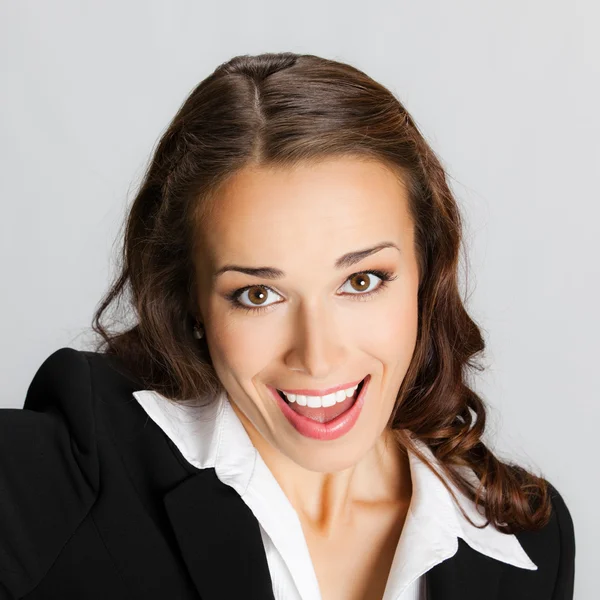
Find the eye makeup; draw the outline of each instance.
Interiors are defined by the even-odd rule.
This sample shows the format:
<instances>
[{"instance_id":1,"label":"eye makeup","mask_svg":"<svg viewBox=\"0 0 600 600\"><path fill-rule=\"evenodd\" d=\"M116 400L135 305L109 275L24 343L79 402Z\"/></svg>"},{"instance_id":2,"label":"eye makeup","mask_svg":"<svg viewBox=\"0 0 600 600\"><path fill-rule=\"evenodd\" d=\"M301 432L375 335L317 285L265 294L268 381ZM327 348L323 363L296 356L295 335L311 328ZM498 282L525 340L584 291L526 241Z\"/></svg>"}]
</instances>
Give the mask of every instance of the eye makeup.
<instances>
[{"instance_id":1,"label":"eye makeup","mask_svg":"<svg viewBox=\"0 0 600 600\"><path fill-rule=\"evenodd\" d=\"M344 294L353 297L359 301L363 301L377 294L385 288L389 282L394 280L398 277L392 271L386 270L375 270L369 270L361 271L351 274L346 281L348 281L356 276L365 274L374 275L382 281L375 289L368 292L361 292ZM254 288L260 288L279 295L275 290L268 286L260 284L255 284L239 288L228 294L225 297L236 310L241 310L247 313L256 313L263 312L280 302L272 303L266 306L261 306L251 307L243 304L239 301L239 297L245 292Z\"/></svg>"}]
</instances>

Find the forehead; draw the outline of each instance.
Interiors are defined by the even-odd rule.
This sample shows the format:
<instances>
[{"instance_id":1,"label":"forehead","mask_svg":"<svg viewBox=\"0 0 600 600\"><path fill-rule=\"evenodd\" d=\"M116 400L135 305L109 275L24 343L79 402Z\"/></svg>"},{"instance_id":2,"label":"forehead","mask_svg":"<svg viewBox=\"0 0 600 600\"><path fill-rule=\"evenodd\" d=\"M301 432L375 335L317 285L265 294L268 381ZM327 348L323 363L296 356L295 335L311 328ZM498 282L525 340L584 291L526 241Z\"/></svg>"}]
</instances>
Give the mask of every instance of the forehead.
<instances>
[{"instance_id":1,"label":"forehead","mask_svg":"<svg viewBox=\"0 0 600 600\"><path fill-rule=\"evenodd\" d=\"M215 262L234 261L282 262L300 256L324 260L333 259L346 252L391 239L399 242L405 239L413 224L408 211L408 198L406 189L397 175L381 163L352 157L329 159L290 168L247 167L239 171L223 185L214 199L213 211L203 226L204 250Z\"/></svg>"}]
</instances>

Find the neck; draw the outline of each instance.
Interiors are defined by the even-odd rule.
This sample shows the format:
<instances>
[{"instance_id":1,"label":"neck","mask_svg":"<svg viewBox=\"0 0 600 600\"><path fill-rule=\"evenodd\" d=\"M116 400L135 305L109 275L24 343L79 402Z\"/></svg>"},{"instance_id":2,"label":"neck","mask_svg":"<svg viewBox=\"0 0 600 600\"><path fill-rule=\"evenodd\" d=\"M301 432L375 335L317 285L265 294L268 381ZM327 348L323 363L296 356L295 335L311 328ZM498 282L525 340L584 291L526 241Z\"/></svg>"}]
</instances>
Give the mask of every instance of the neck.
<instances>
[{"instance_id":1,"label":"neck","mask_svg":"<svg viewBox=\"0 0 600 600\"><path fill-rule=\"evenodd\" d=\"M319 472L308 470L294 462L266 441L240 410L232 403L233 408L240 419L253 444L303 522L323 536L331 536L336 531L347 527L358 512L374 508L394 510L399 507L408 507L412 493L412 486L408 456L391 431L386 429L367 453L355 464L345 470L334 472Z\"/></svg>"}]
</instances>

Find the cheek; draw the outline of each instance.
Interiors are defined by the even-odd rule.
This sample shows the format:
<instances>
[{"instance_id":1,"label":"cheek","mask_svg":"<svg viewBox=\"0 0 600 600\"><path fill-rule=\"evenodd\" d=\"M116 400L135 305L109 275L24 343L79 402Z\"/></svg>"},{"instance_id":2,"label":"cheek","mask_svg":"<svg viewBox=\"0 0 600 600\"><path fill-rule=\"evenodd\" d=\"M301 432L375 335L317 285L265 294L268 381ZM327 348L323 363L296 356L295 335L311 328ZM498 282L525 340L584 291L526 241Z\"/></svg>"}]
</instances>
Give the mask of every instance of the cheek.
<instances>
[{"instance_id":1,"label":"cheek","mask_svg":"<svg viewBox=\"0 0 600 600\"><path fill-rule=\"evenodd\" d=\"M257 319L255 325L248 318L243 326L224 325L213 328L211 339L208 343L211 356L216 371L220 378L225 377L229 380L234 378L246 385L248 380L252 378L268 364L271 359L269 348L273 348L273 344L269 342L264 324L259 327ZM218 324L218 319L212 322Z\"/></svg>"},{"instance_id":2,"label":"cheek","mask_svg":"<svg viewBox=\"0 0 600 600\"><path fill-rule=\"evenodd\" d=\"M385 363L395 362L409 363L415 348L418 330L418 303L417 294L412 292L402 293L401 289L399 294L390 294L386 301L377 306L377 310L365 312L366 321L361 325L362 346L369 349L369 353L378 358Z\"/></svg>"},{"instance_id":3,"label":"cheek","mask_svg":"<svg viewBox=\"0 0 600 600\"><path fill-rule=\"evenodd\" d=\"M388 338L399 354L399 356L411 358L416 344L418 329L418 306L416 298L406 302L398 309L392 313L388 321Z\"/></svg>"}]
</instances>

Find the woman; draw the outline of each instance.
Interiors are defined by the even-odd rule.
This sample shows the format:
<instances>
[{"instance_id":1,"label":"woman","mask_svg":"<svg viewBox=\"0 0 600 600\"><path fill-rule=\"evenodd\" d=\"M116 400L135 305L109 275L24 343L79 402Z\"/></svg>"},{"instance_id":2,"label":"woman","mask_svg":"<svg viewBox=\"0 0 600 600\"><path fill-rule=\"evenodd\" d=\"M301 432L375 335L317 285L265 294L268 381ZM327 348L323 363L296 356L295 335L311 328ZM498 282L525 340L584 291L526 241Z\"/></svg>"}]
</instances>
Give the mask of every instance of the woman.
<instances>
[{"instance_id":1,"label":"woman","mask_svg":"<svg viewBox=\"0 0 600 600\"><path fill-rule=\"evenodd\" d=\"M372 599L397 600L572 599L575 547L572 519L559 492L544 479L496 458L482 441L486 419L485 405L465 380L485 342L463 306L456 283L462 221L442 167L403 106L387 89L350 65L311 56L284 53L237 57L219 67L190 94L159 143L127 219L122 272L98 308L93 325L103 339L94 352L62 347L46 359L34 376L22 410L3 409L0 419L0 574L2 598L141 598ZM102 322L107 309L127 294L137 321L123 331L114 331Z\"/></svg>"}]
</instances>

